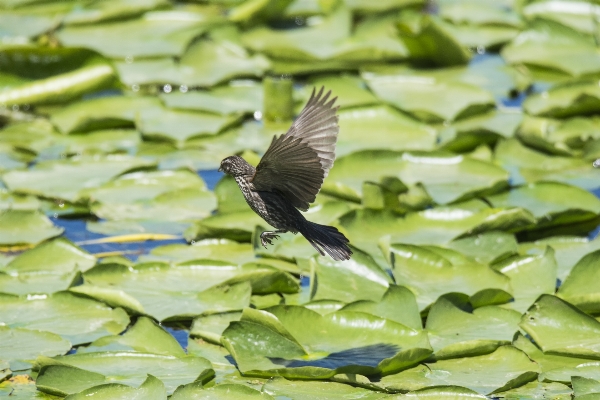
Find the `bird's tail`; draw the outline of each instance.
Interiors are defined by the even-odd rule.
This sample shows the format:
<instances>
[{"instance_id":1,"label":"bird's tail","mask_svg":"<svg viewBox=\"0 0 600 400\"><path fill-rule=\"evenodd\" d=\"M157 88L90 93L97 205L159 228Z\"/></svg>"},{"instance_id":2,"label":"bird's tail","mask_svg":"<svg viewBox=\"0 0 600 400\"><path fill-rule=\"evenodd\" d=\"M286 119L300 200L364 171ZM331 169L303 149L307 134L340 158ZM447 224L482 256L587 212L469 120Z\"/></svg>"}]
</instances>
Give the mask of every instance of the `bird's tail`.
<instances>
[{"instance_id":1,"label":"bird's tail","mask_svg":"<svg viewBox=\"0 0 600 400\"><path fill-rule=\"evenodd\" d=\"M306 220L305 223L299 231L320 254L324 256L326 253L334 259L338 261L351 259L352 251L348 246L349 240L341 233L335 227L317 224Z\"/></svg>"}]
</instances>

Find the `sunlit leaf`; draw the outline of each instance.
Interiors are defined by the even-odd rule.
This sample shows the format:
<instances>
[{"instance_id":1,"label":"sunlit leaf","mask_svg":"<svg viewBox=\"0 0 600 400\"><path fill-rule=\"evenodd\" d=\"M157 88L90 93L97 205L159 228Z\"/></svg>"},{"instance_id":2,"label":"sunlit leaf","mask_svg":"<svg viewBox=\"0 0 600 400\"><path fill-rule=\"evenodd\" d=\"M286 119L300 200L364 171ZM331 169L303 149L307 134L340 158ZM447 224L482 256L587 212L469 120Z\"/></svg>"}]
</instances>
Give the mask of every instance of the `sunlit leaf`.
<instances>
[{"instance_id":1,"label":"sunlit leaf","mask_svg":"<svg viewBox=\"0 0 600 400\"><path fill-rule=\"evenodd\" d=\"M600 272L597 267L600 251L597 250L583 257L573 268L558 290L557 295L582 310L591 314L600 313L600 292L594 283L597 279Z\"/></svg>"},{"instance_id":2,"label":"sunlit leaf","mask_svg":"<svg viewBox=\"0 0 600 400\"><path fill-rule=\"evenodd\" d=\"M27 210L15 210L9 209L0 212L0 245L9 245L36 244L46 239L60 235L64 229L54 226L51 220L41 213L37 211Z\"/></svg>"},{"instance_id":3,"label":"sunlit leaf","mask_svg":"<svg viewBox=\"0 0 600 400\"><path fill-rule=\"evenodd\" d=\"M71 348L71 343L65 339L56 334L44 331L32 330L20 328L12 328L4 326L0 326L0 349L4 361L10 362L10 368L13 372L30 369L34 361L38 355L51 356L62 355L68 352Z\"/></svg>"}]
</instances>

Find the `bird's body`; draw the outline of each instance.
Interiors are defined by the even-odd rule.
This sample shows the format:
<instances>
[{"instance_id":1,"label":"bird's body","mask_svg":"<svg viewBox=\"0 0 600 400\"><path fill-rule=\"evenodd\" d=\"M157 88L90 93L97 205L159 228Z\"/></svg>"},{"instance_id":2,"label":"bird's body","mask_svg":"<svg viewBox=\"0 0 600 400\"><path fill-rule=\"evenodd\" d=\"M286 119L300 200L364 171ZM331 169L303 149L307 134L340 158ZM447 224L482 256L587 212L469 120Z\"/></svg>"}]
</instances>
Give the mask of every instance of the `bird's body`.
<instances>
[{"instance_id":1,"label":"bird's body","mask_svg":"<svg viewBox=\"0 0 600 400\"><path fill-rule=\"evenodd\" d=\"M322 98L322 88L318 95L313 94L305 107L286 135L274 138L269 148L256 168L252 166L239 156L229 156L222 161L220 169L233 176L250 207L267 222L278 230L261 234L261 241L264 247L283 232L301 233L321 255L328 254L335 260L345 260L350 258L352 252L348 246L348 239L334 227L316 224L307 220L298 209L307 210L308 204L314 201L325 177L333 164L335 144L339 128L337 124L336 108L331 107L335 99L326 104L329 93Z\"/></svg>"}]
</instances>

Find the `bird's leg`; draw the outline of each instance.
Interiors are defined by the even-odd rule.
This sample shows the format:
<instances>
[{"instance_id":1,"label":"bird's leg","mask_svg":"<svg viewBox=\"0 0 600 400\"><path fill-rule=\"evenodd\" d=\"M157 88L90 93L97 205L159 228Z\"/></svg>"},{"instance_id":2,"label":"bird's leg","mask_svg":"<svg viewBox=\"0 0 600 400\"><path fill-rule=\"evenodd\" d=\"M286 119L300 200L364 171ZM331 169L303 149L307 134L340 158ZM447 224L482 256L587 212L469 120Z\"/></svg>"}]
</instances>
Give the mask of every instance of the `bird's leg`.
<instances>
[{"instance_id":1,"label":"bird's leg","mask_svg":"<svg viewBox=\"0 0 600 400\"><path fill-rule=\"evenodd\" d=\"M271 245L272 244L272 240L280 238L279 237L278 233L284 233L288 231L284 230L277 230L275 231L266 231L261 233L260 237L262 246L266 248L267 248L267 244Z\"/></svg>"}]
</instances>

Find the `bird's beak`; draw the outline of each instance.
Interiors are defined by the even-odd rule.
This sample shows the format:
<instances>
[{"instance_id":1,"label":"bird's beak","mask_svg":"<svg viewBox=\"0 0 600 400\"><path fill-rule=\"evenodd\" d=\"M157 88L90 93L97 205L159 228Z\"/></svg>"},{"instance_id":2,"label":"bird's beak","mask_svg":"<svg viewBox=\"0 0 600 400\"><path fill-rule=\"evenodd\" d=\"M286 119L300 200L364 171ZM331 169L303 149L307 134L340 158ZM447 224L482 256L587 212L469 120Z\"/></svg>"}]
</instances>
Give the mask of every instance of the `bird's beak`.
<instances>
[{"instance_id":1,"label":"bird's beak","mask_svg":"<svg viewBox=\"0 0 600 400\"><path fill-rule=\"evenodd\" d=\"M218 170L218 172L223 172L223 171L222 167L219 167Z\"/></svg>"}]
</instances>

